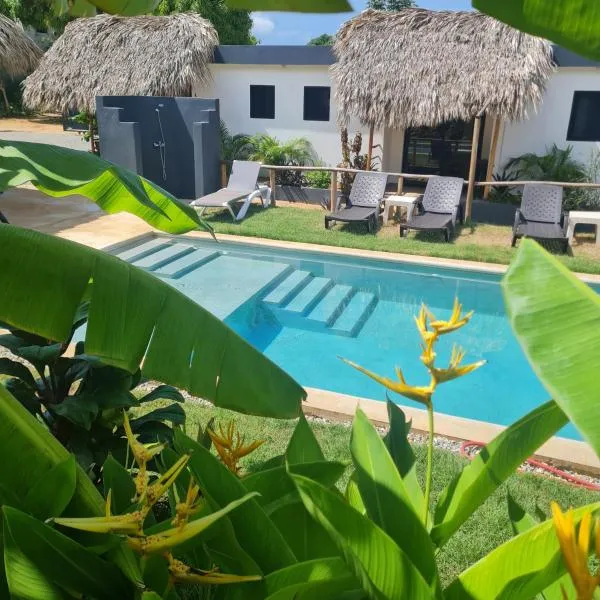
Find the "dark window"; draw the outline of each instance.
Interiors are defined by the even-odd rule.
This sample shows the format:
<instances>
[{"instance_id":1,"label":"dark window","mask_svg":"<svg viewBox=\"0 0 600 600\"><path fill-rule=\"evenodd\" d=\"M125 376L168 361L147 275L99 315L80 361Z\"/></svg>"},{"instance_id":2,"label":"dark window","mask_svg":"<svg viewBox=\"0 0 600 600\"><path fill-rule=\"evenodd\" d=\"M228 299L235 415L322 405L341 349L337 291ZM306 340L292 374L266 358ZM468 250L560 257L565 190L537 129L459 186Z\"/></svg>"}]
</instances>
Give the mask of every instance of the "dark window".
<instances>
[{"instance_id":1,"label":"dark window","mask_svg":"<svg viewBox=\"0 0 600 600\"><path fill-rule=\"evenodd\" d=\"M330 117L330 87L320 86L306 86L304 89L304 121L329 121Z\"/></svg>"},{"instance_id":2,"label":"dark window","mask_svg":"<svg viewBox=\"0 0 600 600\"><path fill-rule=\"evenodd\" d=\"M576 91L573 96L573 100L567 136L567 141L600 141L600 91Z\"/></svg>"},{"instance_id":3,"label":"dark window","mask_svg":"<svg viewBox=\"0 0 600 600\"><path fill-rule=\"evenodd\" d=\"M267 85L250 85L250 117L252 118L275 119L275 86Z\"/></svg>"}]
</instances>

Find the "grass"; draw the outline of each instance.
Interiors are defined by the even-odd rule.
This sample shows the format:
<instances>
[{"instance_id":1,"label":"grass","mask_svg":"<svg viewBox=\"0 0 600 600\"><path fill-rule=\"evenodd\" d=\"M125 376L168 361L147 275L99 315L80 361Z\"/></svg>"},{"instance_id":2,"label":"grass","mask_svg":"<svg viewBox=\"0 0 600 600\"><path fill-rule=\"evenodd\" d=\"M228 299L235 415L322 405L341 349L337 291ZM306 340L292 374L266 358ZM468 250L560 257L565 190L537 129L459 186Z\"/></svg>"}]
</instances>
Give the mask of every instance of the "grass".
<instances>
[{"instance_id":1,"label":"grass","mask_svg":"<svg viewBox=\"0 0 600 600\"><path fill-rule=\"evenodd\" d=\"M329 231L324 228L323 219L325 212L320 209L281 206L264 210L253 205L243 221L234 224L226 211L212 213L205 217L208 223L219 233L287 241L311 243L330 246L390 252L493 263L508 264L516 252L510 245L510 228L483 224L459 227L458 236L450 243L444 242L440 234L426 233L410 234L408 238L399 238L398 226L382 228L377 235L369 234L363 224L337 225ZM584 273L600 274L600 261L593 258L557 254L558 258L571 270Z\"/></svg>"},{"instance_id":2,"label":"grass","mask_svg":"<svg viewBox=\"0 0 600 600\"><path fill-rule=\"evenodd\" d=\"M458 531L436 556L443 584L448 585L457 575L503 542L513 537L508 517L506 496L508 491L523 506L533 514L537 506L549 517L550 500L556 500L563 507L578 506L599 500L600 494L571 486L553 479L526 473L517 473L510 477ZM264 439L265 443L245 460L244 467L248 472L254 470L270 457L284 452L294 427L294 422L246 416L188 401L185 405L187 416L187 433L195 437L199 425L205 426L209 419L215 415L218 423L234 419L247 440ZM310 422L327 459L350 462L349 443L350 430L347 425ZM434 478L432 495L434 502L444 488L468 461L452 452L437 449L434 456ZM415 446L419 476L423 479L425 462L425 446Z\"/></svg>"}]
</instances>

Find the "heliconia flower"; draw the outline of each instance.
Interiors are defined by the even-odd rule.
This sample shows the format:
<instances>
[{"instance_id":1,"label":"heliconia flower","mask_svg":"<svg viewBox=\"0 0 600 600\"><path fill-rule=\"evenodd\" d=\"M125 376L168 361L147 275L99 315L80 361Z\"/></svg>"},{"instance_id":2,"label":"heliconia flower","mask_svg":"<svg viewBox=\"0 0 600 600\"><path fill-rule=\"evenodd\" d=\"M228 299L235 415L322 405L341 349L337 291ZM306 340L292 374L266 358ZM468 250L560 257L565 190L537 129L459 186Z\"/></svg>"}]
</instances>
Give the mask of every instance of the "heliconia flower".
<instances>
[{"instance_id":1,"label":"heliconia flower","mask_svg":"<svg viewBox=\"0 0 600 600\"><path fill-rule=\"evenodd\" d=\"M144 503L146 509L148 509L156 503L165 493L174 482L186 465L190 458L190 455L183 455L164 473L154 482L148 486L139 501Z\"/></svg>"},{"instance_id":2,"label":"heliconia flower","mask_svg":"<svg viewBox=\"0 0 600 600\"><path fill-rule=\"evenodd\" d=\"M74 529L96 533L108 533L130 535L136 536L142 534L142 526L145 516L140 510L134 512L125 514L100 517L80 518L56 518L52 519L53 522L62 526Z\"/></svg>"},{"instance_id":3,"label":"heliconia flower","mask_svg":"<svg viewBox=\"0 0 600 600\"><path fill-rule=\"evenodd\" d=\"M124 415L123 424L128 443L131 449L133 455L139 467L141 467L151 460L155 456L159 454L167 446L162 443L154 443L145 445L137 440L137 436L133 434L127 413L124 410Z\"/></svg>"},{"instance_id":4,"label":"heliconia flower","mask_svg":"<svg viewBox=\"0 0 600 600\"><path fill-rule=\"evenodd\" d=\"M431 404L431 398L434 388L431 384L428 386L411 386L407 384L400 368L396 368L396 373L399 381L395 381L386 377L380 376L349 360L342 358L344 362L378 382L388 389L397 393L403 396L421 403L427 405Z\"/></svg>"},{"instance_id":5,"label":"heliconia flower","mask_svg":"<svg viewBox=\"0 0 600 600\"><path fill-rule=\"evenodd\" d=\"M551 502L554 525L565 564L570 575L577 593L577 600L592 600L595 588L600 584L600 576L595 576L590 573L588 563L588 555L590 543L592 520L591 512L586 512L580 522L578 536L576 536L573 511L569 510L564 514L556 502ZM598 528L596 528L596 551L600 550L600 540L598 534Z\"/></svg>"},{"instance_id":6,"label":"heliconia flower","mask_svg":"<svg viewBox=\"0 0 600 600\"><path fill-rule=\"evenodd\" d=\"M449 333L458 329L465 325L469 321L472 316L474 311L471 311L462 316L462 305L459 303L458 298L455 298L452 313L449 321L437 320L430 314L430 325L434 332L438 335Z\"/></svg>"},{"instance_id":7,"label":"heliconia flower","mask_svg":"<svg viewBox=\"0 0 600 600\"><path fill-rule=\"evenodd\" d=\"M198 498L200 490L199 486L194 484L191 478L185 500L183 503L177 503L175 508L176 515L172 521L172 525L181 529L188 521L190 516L202 508L202 503L198 503Z\"/></svg>"},{"instance_id":8,"label":"heliconia flower","mask_svg":"<svg viewBox=\"0 0 600 600\"><path fill-rule=\"evenodd\" d=\"M449 365L447 369L439 369L431 365L430 370L437 383L441 383L449 381L465 375L472 372L487 363L483 360L467 365L460 366L465 355L465 351L455 345L454 344Z\"/></svg>"},{"instance_id":9,"label":"heliconia flower","mask_svg":"<svg viewBox=\"0 0 600 600\"><path fill-rule=\"evenodd\" d=\"M238 474L240 470L239 463L240 459L248 455L262 445L265 440L257 440L245 445L245 437L236 431L234 421L231 421L225 431L220 425L218 432L208 427L207 431L223 464L233 473Z\"/></svg>"},{"instance_id":10,"label":"heliconia flower","mask_svg":"<svg viewBox=\"0 0 600 600\"><path fill-rule=\"evenodd\" d=\"M214 569L209 571L201 570L190 567L181 561L169 556L169 572L174 583L193 584L209 585L210 584L228 584L258 581L262 579L262 575L252 575L246 576L221 573Z\"/></svg>"}]
</instances>

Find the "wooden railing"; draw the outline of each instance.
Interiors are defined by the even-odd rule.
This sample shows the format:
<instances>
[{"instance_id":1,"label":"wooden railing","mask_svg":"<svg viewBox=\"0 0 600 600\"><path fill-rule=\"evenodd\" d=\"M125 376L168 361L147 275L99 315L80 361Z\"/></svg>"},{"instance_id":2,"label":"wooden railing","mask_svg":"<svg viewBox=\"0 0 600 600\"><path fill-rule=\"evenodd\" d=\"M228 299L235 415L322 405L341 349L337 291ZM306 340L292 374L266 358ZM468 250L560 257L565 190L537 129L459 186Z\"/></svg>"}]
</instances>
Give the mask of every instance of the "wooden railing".
<instances>
[{"instance_id":1,"label":"wooden railing","mask_svg":"<svg viewBox=\"0 0 600 600\"><path fill-rule=\"evenodd\" d=\"M338 180L338 173L359 173L364 171L349 168L322 166L289 166L269 165L265 164L261 167L269 171L269 185L271 189L271 199L275 204L276 176L277 171L314 172L330 172L330 198L329 207L331 211L335 210L337 202ZM585 188L596 189L600 188L600 183L541 181L518 180L514 181L477 181L473 182L474 187L482 187L486 189L493 187L517 187L529 184L544 184L570 188ZM398 172L383 172L390 177L398 177L396 194L400 195L403 193L405 181L426 181L435 175L421 174L414 174ZM221 161L221 184L224 188L227 184L227 164L231 164L231 161ZM467 186L468 180L463 180Z\"/></svg>"}]
</instances>

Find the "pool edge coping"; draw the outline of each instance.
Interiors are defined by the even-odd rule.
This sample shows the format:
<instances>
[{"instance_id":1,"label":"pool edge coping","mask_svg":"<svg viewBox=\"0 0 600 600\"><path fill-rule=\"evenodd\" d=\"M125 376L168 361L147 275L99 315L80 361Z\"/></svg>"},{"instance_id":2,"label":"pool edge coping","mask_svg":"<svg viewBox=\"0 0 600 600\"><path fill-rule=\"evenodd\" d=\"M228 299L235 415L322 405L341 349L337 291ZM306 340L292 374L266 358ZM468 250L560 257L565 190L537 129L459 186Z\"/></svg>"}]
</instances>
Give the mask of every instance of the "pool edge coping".
<instances>
[{"instance_id":1,"label":"pool edge coping","mask_svg":"<svg viewBox=\"0 0 600 600\"><path fill-rule=\"evenodd\" d=\"M227 234L220 234L217 239L234 243L293 250L311 251L324 254L380 259L395 263L407 263L500 274L506 272L508 265L410 255L324 246L315 244L282 241ZM385 402L304 386L308 396L302 407L305 413L341 421L349 421L354 415L357 407L361 408L372 422L385 426L389 424ZM551 461L556 464L576 467L579 471L600 474L600 459L586 442L553 436L535 452L534 456ZM487 443L507 428L498 424L435 412L435 434L463 441L477 441ZM148 238L164 237L178 240L187 237L208 240L214 239L209 233L196 231L180 235L149 231L106 246L103 250L111 252ZM420 432L428 432L426 410L399 405L412 422L412 430ZM581 280L592 283L600 283L600 276L588 274L575 273ZM469 433L475 430L478 434L476 439Z\"/></svg>"}]
</instances>

